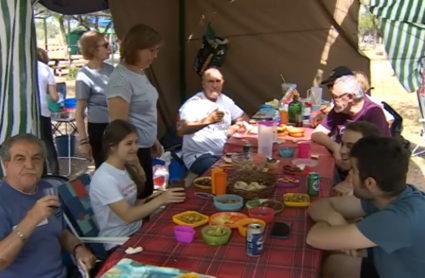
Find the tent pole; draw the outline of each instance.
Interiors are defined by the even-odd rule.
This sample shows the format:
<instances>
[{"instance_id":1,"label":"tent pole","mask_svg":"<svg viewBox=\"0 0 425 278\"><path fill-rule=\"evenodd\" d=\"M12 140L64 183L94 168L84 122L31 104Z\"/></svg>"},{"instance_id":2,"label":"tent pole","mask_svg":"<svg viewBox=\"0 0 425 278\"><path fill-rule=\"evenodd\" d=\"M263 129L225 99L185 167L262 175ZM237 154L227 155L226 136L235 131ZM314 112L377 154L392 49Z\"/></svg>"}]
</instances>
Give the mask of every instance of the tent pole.
<instances>
[{"instance_id":1,"label":"tent pole","mask_svg":"<svg viewBox=\"0 0 425 278\"><path fill-rule=\"evenodd\" d=\"M179 56L179 74L180 95L181 105L186 101L186 42L185 25L186 17L185 0L179 0Z\"/></svg>"}]
</instances>

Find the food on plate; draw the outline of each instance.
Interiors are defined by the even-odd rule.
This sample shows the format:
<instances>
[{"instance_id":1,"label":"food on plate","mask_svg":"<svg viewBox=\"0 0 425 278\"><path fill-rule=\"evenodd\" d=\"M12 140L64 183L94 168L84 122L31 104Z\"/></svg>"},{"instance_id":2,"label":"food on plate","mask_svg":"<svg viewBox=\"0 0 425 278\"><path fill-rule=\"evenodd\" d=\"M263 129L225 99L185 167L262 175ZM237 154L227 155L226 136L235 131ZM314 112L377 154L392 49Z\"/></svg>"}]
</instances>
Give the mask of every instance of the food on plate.
<instances>
[{"instance_id":1,"label":"food on plate","mask_svg":"<svg viewBox=\"0 0 425 278\"><path fill-rule=\"evenodd\" d=\"M277 130L280 134L280 132L284 132L287 128L287 126L283 124L281 124L281 125L277 127Z\"/></svg>"},{"instance_id":2,"label":"food on plate","mask_svg":"<svg viewBox=\"0 0 425 278\"><path fill-rule=\"evenodd\" d=\"M285 202L300 203L306 203L310 202L310 199L308 195L304 194L292 194L290 195L286 195L284 196L284 200Z\"/></svg>"},{"instance_id":3,"label":"food on plate","mask_svg":"<svg viewBox=\"0 0 425 278\"><path fill-rule=\"evenodd\" d=\"M231 199L228 199L224 200L219 200L217 201L223 204L235 204L240 202L239 200Z\"/></svg>"},{"instance_id":4,"label":"food on plate","mask_svg":"<svg viewBox=\"0 0 425 278\"><path fill-rule=\"evenodd\" d=\"M286 165L283 167L283 171L291 173L300 173L303 171L298 167L296 166Z\"/></svg>"},{"instance_id":5,"label":"food on plate","mask_svg":"<svg viewBox=\"0 0 425 278\"><path fill-rule=\"evenodd\" d=\"M260 207L267 207L271 208L275 210L281 210L283 208L283 204L280 203L275 201L269 200L271 201L262 202L264 203L260 204Z\"/></svg>"},{"instance_id":6,"label":"food on plate","mask_svg":"<svg viewBox=\"0 0 425 278\"><path fill-rule=\"evenodd\" d=\"M218 227L214 227L210 229L206 232L207 235L212 236L222 236L226 235L226 230L222 228Z\"/></svg>"},{"instance_id":7,"label":"food on plate","mask_svg":"<svg viewBox=\"0 0 425 278\"><path fill-rule=\"evenodd\" d=\"M234 186L235 189L239 189L249 191L262 189L266 188L266 186L257 182L253 182L249 183L249 184L243 181L237 181Z\"/></svg>"},{"instance_id":8,"label":"food on plate","mask_svg":"<svg viewBox=\"0 0 425 278\"><path fill-rule=\"evenodd\" d=\"M196 185L205 186L211 186L212 182L211 178L210 177L207 177L203 178L199 178L194 181L194 182Z\"/></svg>"},{"instance_id":9,"label":"food on plate","mask_svg":"<svg viewBox=\"0 0 425 278\"><path fill-rule=\"evenodd\" d=\"M189 224L193 224L197 222L199 222L205 219L205 218L197 214L186 214L179 217L177 218L180 220L185 223Z\"/></svg>"},{"instance_id":10,"label":"food on plate","mask_svg":"<svg viewBox=\"0 0 425 278\"><path fill-rule=\"evenodd\" d=\"M284 178L280 178L279 177L278 182L282 183L286 183L295 184L299 183L299 180L291 177L282 177Z\"/></svg>"},{"instance_id":11,"label":"food on plate","mask_svg":"<svg viewBox=\"0 0 425 278\"><path fill-rule=\"evenodd\" d=\"M289 136L294 137L304 137L304 129L302 128L298 128L294 127L292 128L288 128L288 130Z\"/></svg>"}]
</instances>

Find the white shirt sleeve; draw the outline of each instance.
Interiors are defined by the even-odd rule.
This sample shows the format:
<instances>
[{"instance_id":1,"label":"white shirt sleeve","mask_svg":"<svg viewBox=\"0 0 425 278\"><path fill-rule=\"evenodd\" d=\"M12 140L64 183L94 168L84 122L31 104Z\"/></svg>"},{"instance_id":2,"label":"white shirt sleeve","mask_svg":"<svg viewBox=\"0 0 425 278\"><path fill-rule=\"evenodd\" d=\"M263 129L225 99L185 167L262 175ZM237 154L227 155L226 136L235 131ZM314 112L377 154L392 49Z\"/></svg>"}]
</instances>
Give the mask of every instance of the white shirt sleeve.
<instances>
[{"instance_id":1,"label":"white shirt sleeve","mask_svg":"<svg viewBox=\"0 0 425 278\"><path fill-rule=\"evenodd\" d=\"M97 198L103 206L106 206L120 201L124 199L124 197L119 189L117 184L117 180L112 176L105 173L102 176L98 175L91 180L90 187L90 195Z\"/></svg>"},{"instance_id":2,"label":"white shirt sleeve","mask_svg":"<svg viewBox=\"0 0 425 278\"><path fill-rule=\"evenodd\" d=\"M54 78L53 70L52 69L48 67L47 70L48 68L47 72L48 70L48 85L54 85L56 84L55 77Z\"/></svg>"},{"instance_id":3,"label":"white shirt sleeve","mask_svg":"<svg viewBox=\"0 0 425 278\"><path fill-rule=\"evenodd\" d=\"M233 100L229 100L232 102L230 103L229 104L229 111L231 116L231 120L234 121L241 117L242 117L243 113L244 113L242 109L237 105L235 104Z\"/></svg>"},{"instance_id":4,"label":"white shirt sleeve","mask_svg":"<svg viewBox=\"0 0 425 278\"><path fill-rule=\"evenodd\" d=\"M202 101L198 99L191 99L184 103L183 105L180 109L179 111L180 115L180 119L183 120L190 122L193 122L198 121L203 119L198 116L203 115L204 115L205 111L203 111L202 106Z\"/></svg>"}]
</instances>

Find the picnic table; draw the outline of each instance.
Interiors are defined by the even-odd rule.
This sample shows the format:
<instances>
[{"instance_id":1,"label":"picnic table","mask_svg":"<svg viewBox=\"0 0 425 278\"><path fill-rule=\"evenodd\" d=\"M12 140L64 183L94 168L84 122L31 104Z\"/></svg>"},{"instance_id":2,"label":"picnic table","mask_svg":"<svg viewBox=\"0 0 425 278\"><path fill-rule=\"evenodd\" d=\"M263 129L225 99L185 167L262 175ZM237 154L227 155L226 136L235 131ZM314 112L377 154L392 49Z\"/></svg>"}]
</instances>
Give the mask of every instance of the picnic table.
<instances>
[{"instance_id":1,"label":"picnic table","mask_svg":"<svg viewBox=\"0 0 425 278\"><path fill-rule=\"evenodd\" d=\"M179 244L174 237L174 224L172 220L172 216L185 211L194 210L206 215L211 215L217 212L212 201L198 198L194 193L202 191L192 186L186 190L187 198L185 203L170 205L153 219L143 224L142 229L133 236L122 246L110 256L100 272L98 277L113 267L123 258L128 258L145 264L169 267L181 269L222 278L232 278L236 277L251 278L281 277L286 278L315 278L319 277L322 255L322 251L314 249L306 244L305 240L308 231L313 224L305 208L285 208L281 214L276 216L275 221L289 223L291 224L291 234L288 240L270 238L271 225L266 226L264 250L263 255L257 258L247 256L245 252L245 238L241 237L237 230L234 231L228 244L220 247L209 246L203 241L200 228L196 228L196 240L190 244ZM332 157L325 148L313 143L312 148L312 153L319 154L319 163L313 170L321 175L320 197L327 197L331 195L335 165ZM299 187L283 189L278 187L270 198L283 201L283 193L307 193L307 177L297 177L300 181ZM255 136L244 136L244 138L230 138L225 147L225 152L241 151L243 140L249 140L256 148L256 141ZM280 166L290 163L290 159L282 159L276 154L281 147L295 146L292 138L286 138L285 143L274 145L274 157L281 160ZM133 255L126 255L125 250L129 247L136 247L142 245L144 252ZM222 157L213 167L220 167L225 163ZM275 175L282 175L280 169L274 169ZM241 212L247 214L245 206ZM233 169L225 169L230 174ZM210 176L209 171L203 176ZM309 138L301 138L302 141Z\"/></svg>"}]
</instances>

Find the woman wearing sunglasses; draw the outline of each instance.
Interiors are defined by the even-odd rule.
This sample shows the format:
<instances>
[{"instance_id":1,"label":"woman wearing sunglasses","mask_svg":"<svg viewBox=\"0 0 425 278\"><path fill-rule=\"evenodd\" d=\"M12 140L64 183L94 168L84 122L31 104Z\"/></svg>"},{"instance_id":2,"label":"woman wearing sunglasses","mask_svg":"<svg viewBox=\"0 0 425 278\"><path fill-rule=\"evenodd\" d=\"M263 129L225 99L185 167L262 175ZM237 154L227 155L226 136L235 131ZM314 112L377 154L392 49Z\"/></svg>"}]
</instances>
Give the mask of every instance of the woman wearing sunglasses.
<instances>
[{"instance_id":1,"label":"woman wearing sunglasses","mask_svg":"<svg viewBox=\"0 0 425 278\"><path fill-rule=\"evenodd\" d=\"M102 150L102 140L104 132L109 121L107 102L105 92L109 79L114 67L104 62L108 58L111 53L108 43L104 35L96 31L89 31L84 34L80 40L81 51L83 56L88 62L77 74L75 86L77 102L76 117L77 126L79 137L80 153L87 159L94 162L97 169L104 161L104 156ZM84 120L86 109L88 116L87 127Z\"/></svg>"}]
</instances>

